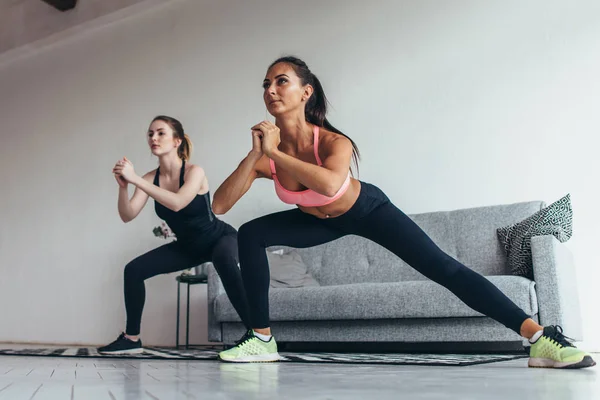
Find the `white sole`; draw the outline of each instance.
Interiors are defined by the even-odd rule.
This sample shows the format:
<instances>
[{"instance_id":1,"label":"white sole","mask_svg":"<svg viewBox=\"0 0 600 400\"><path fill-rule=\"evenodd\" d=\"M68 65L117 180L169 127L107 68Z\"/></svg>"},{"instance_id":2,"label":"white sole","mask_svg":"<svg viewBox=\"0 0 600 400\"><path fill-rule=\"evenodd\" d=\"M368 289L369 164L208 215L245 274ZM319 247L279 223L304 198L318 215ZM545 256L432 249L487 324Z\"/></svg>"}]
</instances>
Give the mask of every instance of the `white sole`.
<instances>
[{"instance_id":1,"label":"white sole","mask_svg":"<svg viewBox=\"0 0 600 400\"><path fill-rule=\"evenodd\" d=\"M232 359L230 360L224 359L219 356L219 360L226 362L245 363L271 362L275 362L280 360L280 357L278 353L270 353L268 354L247 356L242 358Z\"/></svg>"},{"instance_id":2,"label":"white sole","mask_svg":"<svg viewBox=\"0 0 600 400\"><path fill-rule=\"evenodd\" d=\"M551 359L541 358L529 358L528 365L529 367L538 368L546 368L569 369L574 369L590 367L594 366L596 363L589 356L585 356L582 360L575 362L558 362Z\"/></svg>"},{"instance_id":3,"label":"white sole","mask_svg":"<svg viewBox=\"0 0 600 400\"><path fill-rule=\"evenodd\" d=\"M119 355L136 354L140 354L144 352L144 348L138 348L134 349L124 350L114 351L110 351L98 352L99 354L112 355Z\"/></svg>"}]
</instances>

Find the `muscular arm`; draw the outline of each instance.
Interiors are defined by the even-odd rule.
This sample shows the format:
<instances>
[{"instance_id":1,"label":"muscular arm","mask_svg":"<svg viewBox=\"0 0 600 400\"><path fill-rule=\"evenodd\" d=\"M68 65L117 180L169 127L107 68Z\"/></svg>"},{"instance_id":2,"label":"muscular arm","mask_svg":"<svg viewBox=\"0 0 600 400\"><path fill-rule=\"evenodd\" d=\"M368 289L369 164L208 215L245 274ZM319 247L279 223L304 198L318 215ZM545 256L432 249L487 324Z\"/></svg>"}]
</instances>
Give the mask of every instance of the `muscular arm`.
<instances>
[{"instance_id":1,"label":"muscular arm","mask_svg":"<svg viewBox=\"0 0 600 400\"><path fill-rule=\"evenodd\" d=\"M252 151L240 162L237 168L220 186L214 193L212 205L213 211L216 215L224 214L231 209L244 194L248 191L255 179L264 177L263 167L267 159L260 153Z\"/></svg>"},{"instance_id":2,"label":"muscular arm","mask_svg":"<svg viewBox=\"0 0 600 400\"><path fill-rule=\"evenodd\" d=\"M335 138L324 146L325 156L322 161L324 165L320 166L299 160L276 149L270 154L270 158L276 163L278 168L284 169L289 175L306 187L328 197L333 197L341 187L346 179L349 170L352 154L352 146L349 140L345 138Z\"/></svg>"}]
</instances>

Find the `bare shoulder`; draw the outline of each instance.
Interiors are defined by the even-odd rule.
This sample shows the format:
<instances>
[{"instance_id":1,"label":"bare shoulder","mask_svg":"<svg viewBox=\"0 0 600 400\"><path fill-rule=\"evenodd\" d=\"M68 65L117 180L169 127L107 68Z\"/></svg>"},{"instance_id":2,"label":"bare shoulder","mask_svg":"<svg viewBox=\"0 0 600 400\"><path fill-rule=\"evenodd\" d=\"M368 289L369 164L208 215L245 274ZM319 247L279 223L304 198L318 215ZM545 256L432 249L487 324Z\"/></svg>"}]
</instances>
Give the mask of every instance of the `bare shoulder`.
<instances>
[{"instance_id":1,"label":"bare shoulder","mask_svg":"<svg viewBox=\"0 0 600 400\"><path fill-rule=\"evenodd\" d=\"M195 174L204 175L205 173L204 169L198 165L194 164L186 164L185 169L186 174L191 173Z\"/></svg>"},{"instance_id":2,"label":"bare shoulder","mask_svg":"<svg viewBox=\"0 0 600 400\"><path fill-rule=\"evenodd\" d=\"M343 135L327 130L324 128L320 128L319 137L319 147L323 150L328 153L332 151L352 151L352 143L348 138Z\"/></svg>"},{"instance_id":3,"label":"bare shoulder","mask_svg":"<svg viewBox=\"0 0 600 400\"><path fill-rule=\"evenodd\" d=\"M208 180L206 176L203 168L198 165L189 163L191 164L186 164L185 168L185 172L186 182L196 182L201 185L201 192L204 192L204 189L202 189L204 187L208 188Z\"/></svg>"}]
</instances>

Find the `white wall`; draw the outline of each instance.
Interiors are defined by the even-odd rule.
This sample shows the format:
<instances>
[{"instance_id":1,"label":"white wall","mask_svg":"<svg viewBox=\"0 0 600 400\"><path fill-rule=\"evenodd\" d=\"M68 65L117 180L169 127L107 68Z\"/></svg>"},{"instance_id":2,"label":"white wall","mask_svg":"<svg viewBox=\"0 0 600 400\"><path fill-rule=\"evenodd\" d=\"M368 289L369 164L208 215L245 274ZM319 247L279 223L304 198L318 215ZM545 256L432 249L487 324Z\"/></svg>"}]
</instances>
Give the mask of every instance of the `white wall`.
<instances>
[{"instance_id":1,"label":"white wall","mask_svg":"<svg viewBox=\"0 0 600 400\"><path fill-rule=\"evenodd\" d=\"M136 12L142 7L147 8L149 4L158 4L173 0L88 0L78 1L76 8L63 12L40 0L0 0L0 53L11 51L19 54L27 45L40 41L44 42L49 36L66 35L70 34L82 25L88 26L92 24L98 25L113 21Z\"/></svg>"},{"instance_id":2,"label":"white wall","mask_svg":"<svg viewBox=\"0 0 600 400\"><path fill-rule=\"evenodd\" d=\"M597 134L599 130L600 10L594 1L580 1L577 6L552 2L398 1L317 1L294 2L225 0L219 1L175 1L117 23L62 40L25 57L18 58L0 67L0 179L2 187L0 214L0 341L102 344L113 339L124 325L122 270L128 260L163 243L150 232L160 222L149 205L133 223L122 225L116 213L117 187L110 172L115 160L126 154L141 174L156 165L145 146L144 133L152 116L165 112L181 119L195 144L194 160L206 169L213 192L250 148L249 127L266 117L260 87L268 63L285 52L302 56L321 79L332 104L331 121L356 140L362 150L361 178L379 185L407 214L540 199L550 203L570 191L575 215L574 237L568 244L576 256L587 346L600 350L597 333L600 323L592 305L598 303L598 184ZM145 343L162 346L174 342L175 283L173 275L150 279L142 330ZM259 182L224 219L235 226L254 217L286 208L276 199L270 182ZM194 287L193 341L205 342L205 289Z\"/></svg>"}]
</instances>

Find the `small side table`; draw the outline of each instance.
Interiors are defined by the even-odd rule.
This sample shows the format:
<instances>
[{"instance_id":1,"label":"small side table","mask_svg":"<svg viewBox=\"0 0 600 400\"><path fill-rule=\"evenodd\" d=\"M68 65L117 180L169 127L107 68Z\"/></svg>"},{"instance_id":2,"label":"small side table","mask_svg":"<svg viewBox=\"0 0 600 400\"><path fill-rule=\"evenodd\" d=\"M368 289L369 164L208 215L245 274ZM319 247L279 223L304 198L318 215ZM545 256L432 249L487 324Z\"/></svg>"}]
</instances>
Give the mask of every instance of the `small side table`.
<instances>
[{"instance_id":1,"label":"small side table","mask_svg":"<svg viewBox=\"0 0 600 400\"><path fill-rule=\"evenodd\" d=\"M176 348L179 349L179 338L180 316L180 287L182 283L187 285L187 296L186 319L186 343L185 348L188 349L189 347L189 325L190 303L190 285L205 284L207 283L207 277L203 275L182 274L176 277L177 285L177 316L176 339Z\"/></svg>"}]
</instances>

